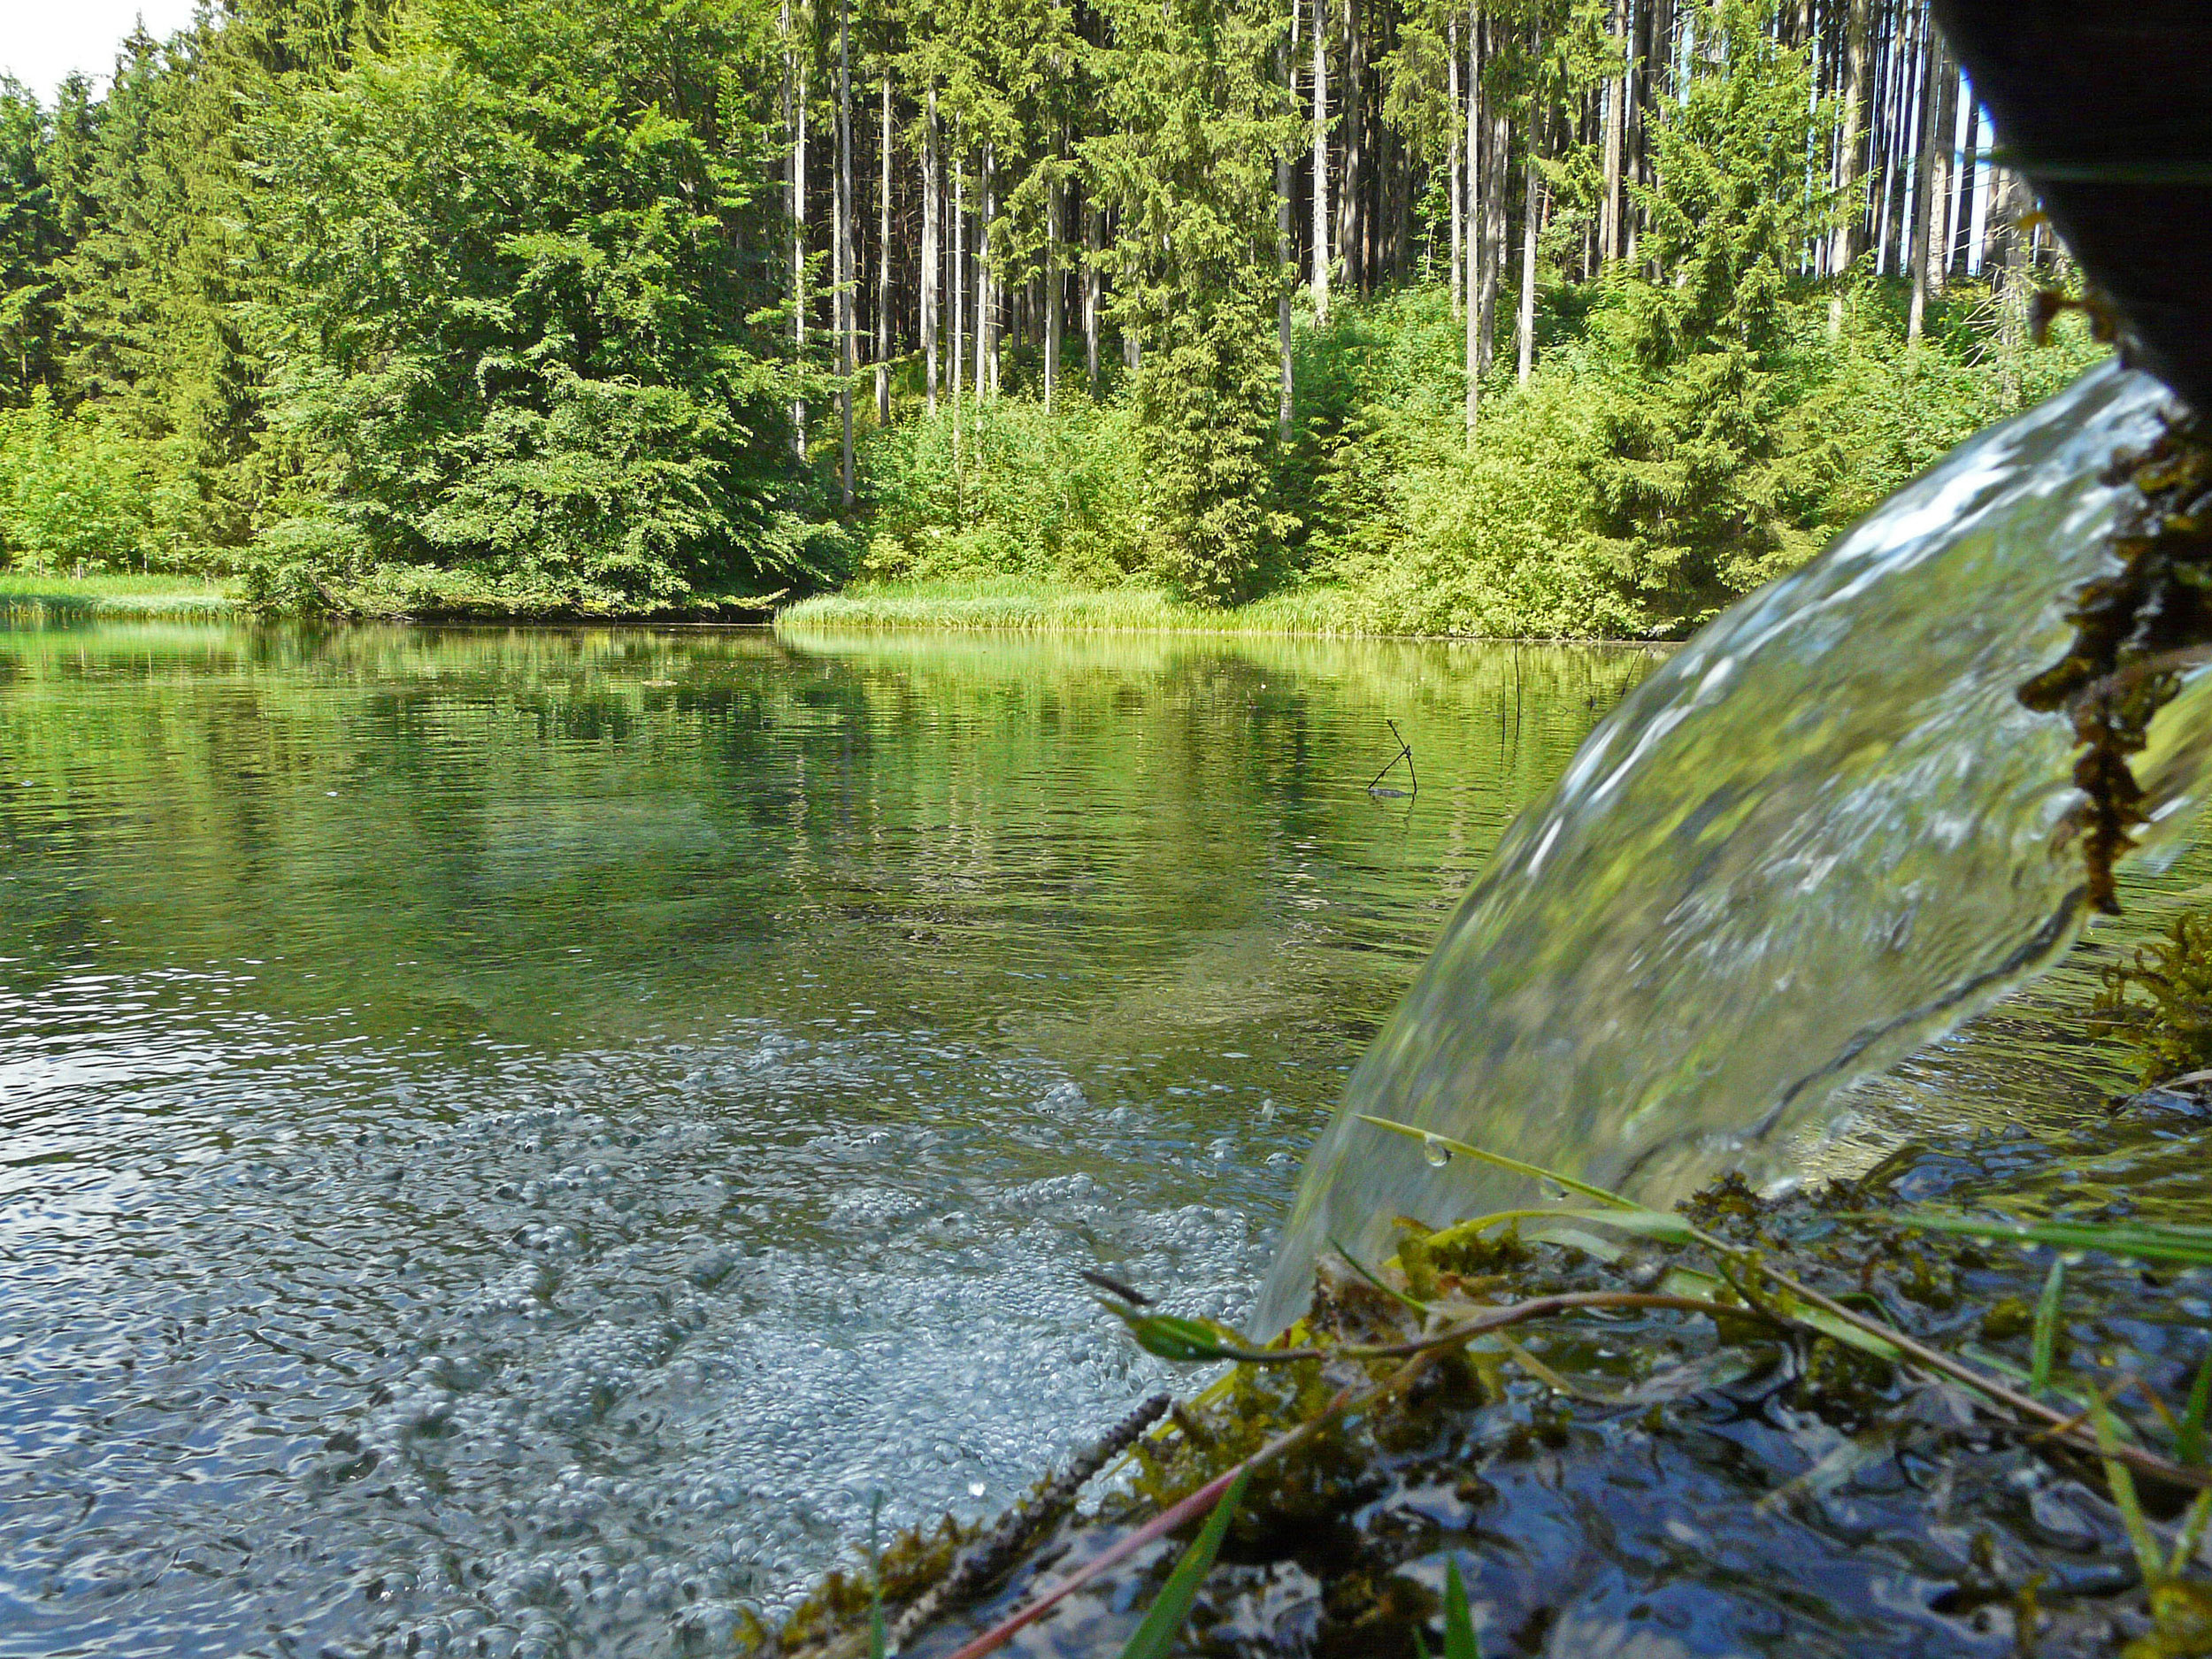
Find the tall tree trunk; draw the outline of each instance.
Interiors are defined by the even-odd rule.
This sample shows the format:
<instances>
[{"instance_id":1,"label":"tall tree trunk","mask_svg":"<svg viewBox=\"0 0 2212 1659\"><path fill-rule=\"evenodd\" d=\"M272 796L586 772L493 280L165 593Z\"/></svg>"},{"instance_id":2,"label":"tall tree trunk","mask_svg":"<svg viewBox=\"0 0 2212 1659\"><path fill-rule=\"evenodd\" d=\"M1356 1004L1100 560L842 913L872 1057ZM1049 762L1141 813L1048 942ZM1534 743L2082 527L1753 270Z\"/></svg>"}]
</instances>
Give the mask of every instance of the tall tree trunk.
<instances>
[{"instance_id":1,"label":"tall tree trunk","mask_svg":"<svg viewBox=\"0 0 2212 1659\"><path fill-rule=\"evenodd\" d=\"M892 95L888 74L882 81L879 125L881 157L879 208L879 253L875 337L875 388L879 427L888 426L890 418L888 362L890 352Z\"/></svg>"},{"instance_id":2,"label":"tall tree trunk","mask_svg":"<svg viewBox=\"0 0 2212 1659\"><path fill-rule=\"evenodd\" d=\"M1060 273L1060 232L1066 210L1066 187L1060 180L1060 168L1055 167L1050 188L1044 198L1044 411L1051 413L1060 381L1060 330L1062 326L1062 309L1066 303L1066 280ZM1053 133L1053 163L1060 159L1060 133Z\"/></svg>"},{"instance_id":3,"label":"tall tree trunk","mask_svg":"<svg viewBox=\"0 0 2212 1659\"><path fill-rule=\"evenodd\" d=\"M995 188L995 147L987 142L983 153L979 202L980 219L978 239L979 270L977 286L979 310L977 327L978 356L976 380L979 396L995 397L999 388L1001 292L997 268L995 224L998 204Z\"/></svg>"},{"instance_id":4,"label":"tall tree trunk","mask_svg":"<svg viewBox=\"0 0 2212 1659\"><path fill-rule=\"evenodd\" d=\"M1355 294L1364 291L1362 246L1365 68L1358 0L1343 0L1343 24L1345 37L1345 75L1341 99L1342 161L1337 203L1336 245L1347 288Z\"/></svg>"},{"instance_id":5,"label":"tall tree trunk","mask_svg":"<svg viewBox=\"0 0 2212 1659\"><path fill-rule=\"evenodd\" d=\"M950 281L952 303L949 343L953 456L956 489L961 451L961 428L964 366L965 227L964 222L964 169L955 150L952 191Z\"/></svg>"},{"instance_id":6,"label":"tall tree trunk","mask_svg":"<svg viewBox=\"0 0 2212 1659\"><path fill-rule=\"evenodd\" d=\"M1870 0L1847 0L1841 69L1843 108L1836 138L1837 163L1834 176L1843 214L1832 237L1831 271L1840 276L1865 249L1865 186L1867 165Z\"/></svg>"},{"instance_id":7,"label":"tall tree trunk","mask_svg":"<svg viewBox=\"0 0 2212 1659\"><path fill-rule=\"evenodd\" d=\"M1292 161L1287 145L1277 151L1275 170L1277 249L1277 314L1279 368L1278 437L1286 444L1291 437L1294 400L1294 369L1292 346L1292 290L1295 283ZM1291 32L1287 47L1278 47L1277 64L1290 103L1294 107L1294 68L1299 36L1300 8L1297 0L1291 0Z\"/></svg>"},{"instance_id":8,"label":"tall tree trunk","mask_svg":"<svg viewBox=\"0 0 2212 1659\"><path fill-rule=\"evenodd\" d=\"M2022 174L2013 166L1993 166L1985 222L1985 239L1983 263L1985 273L1993 267L2003 272L2008 280L2030 268L2032 239L2020 222L2030 211L2033 201Z\"/></svg>"},{"instance_id":9,"label":"tall tree trunk","mask_svg":"<svg viewBox=\"0 0 2212 1659\"><path fill-rule=\"evenodd\" d=\"M1525 388L1532 373L1534 318L1540 202L1542 181L1538 159L1541 125L1536 99L1532 96L1526 155L1520 288L1517 330L1517 384Z\"/></svg>"},{"instance_id":10,"label":"tall tree trunk","mask_svg":"<svg viewBox=\"0 0 2212 1659\"><path fill-rule=\"evenodd\" d=\"M1647 141L1646 111L1651 101L1655 14L1651 0L1641 0L1633 8L1629 40L1631 51L1624 127L1623 199L1620 210L1622 255L1632 263L1637 256L1641 214L1626 187L1646 183Z\"/></svg>"},{"instance_id":11,"label":"tall tree trunk","mask_svg":"<svg viewBox=\"0 0 2212 1659\"><path fill-rule=\"evenodd\" d=\"M1083 278L1083 300L1087 378L1090 393L1095 397L1099 388L1100 365L1100 336L1102 273L1100 267L1102 235L1102 213L1087 200L1084 213L1086 259Z\"/></svg>"},{"instance_id":12,"label":"tall tree trunk","mask_svg":"<svg viewBox=\"0 0 2212 1659\"><path fill-rule=\"evenodd\" d=\"M849 511L855 502L852 385L856 372L854 225L852 209L853 188L849 56L849 0L841 0L838 96L838 170L836 186L837 319L840 337L841 486L842 506Z\"/></svg>"},{"instance_id":13,"label":"tall tree trunk","mask_svg":"<svg viewBox=\"0 0 2212 1659\"><path fill-rule=\"evenodd\" d=\"M1921 75L1922 88L1910 249L1912 287L1908 325L1908 349L1916 346L1924 333L1926 303L1934 257L1934 234L1941 229L1941 215L1935 208L1938 178L1935 165L1940 99L1938 94L1938 80L1944 68L1945 52L1932 28L1923 28Z\"/></svg>"},{"instance_id":14,"label":"tall tree trunk","mask_svg":"<svg viewBox=\"0 0 2212 1659\"><path fill-rule=\"evenodd\" d=\"M1935 77L1938 96L1933 120L1934 154L1926 280L1930 295L1939 298L1944 294L1947 280L1955 213L1955 147L1957 134L1959 73L1939 30L1934 36Z\"/></svg>"},{"instance_id":15,"label":"tall tree trunk","mask_svg":"<svg viewBox=\"0 0 2212 1659\"><path fill-rule=\"evenodd\" d=\"M1479 176L1476 158L1480 155L1482 132L1480 37L1480 23L1471 18L1468 33L1467 85L1465 102L1464 152L1469 158L1470 183ZM1479 404L1479 316L1471 271L1470 303L1465 307L1464 416L1467 445L1471 449L1475 442ZM1471 204L1470 229L1477 217Z\"/></svg>"},{"instance_id":16,"label":"tall tree trunk","mask_svg":"<svg viewBox=\"0 0 2212 1659\"><path fill-rule=\"evenodd\" d=\"M1622 187L1629 75L1625 71L1621 76L1607 80L1602 165L1603 175L1599 227L1599 257L1601 264L1609 263L1622 253ZM1607 38L1609 43L1625 53L1628 48L1627 0L1614 0Z\"/></svg>"},{"instance_id":17,"label":"tall tree trunk","mask_svg":"<svg viewBox=\"0 0 2212 1659\"><path fill-rule=\"evenodd\" d=\"M937 413L939 388L939 345L942 188L939 168L936 88L928 88L923 131L923 210L920 284L920 327L925 360L926 407L932 418Z\"/></svg>"},{"instance_id":18,"label":"tall tree trunk","mask_svg":"<svg viewBox=\"0 0 2212 1659\"><path fill-rule=\"evenodd\" d=\"M795 364L803 370L806 356L806 133L807 105L804 55L791 42L791 22L789 1L785 0L780 16L787 43L786 103L787 129L791 134L790 170L787 202L792 230L793 300ZM795 453L803 463L806 457L806 403L803 394L794 398L791 409Z\"/></svg>"},{"instance_id":19,"label":"tall tree trunk","mask_svg":"<svg viewBox=\"0 0 2212 1659\"><path fill-rule=\"evenodd\" d=\"M1486 373L1493 364L1496 334L1496 307L1501 284L1507 234L1507 190L1509 131L1503 97L1493 87L1484 88L1485 127L1482 154L1483 211L1480 234L1479 337L1479 370ZM1483 21L1486 57L1494 59L1500 54L1503 24L1486 17Z\"/></svg>"},{"instance_id":20,"label":"tall tree trunk","mask_svg":"<svg viewBox=\"0 0 2212 1659\"><path fill-rule=\"evenodd\" d=\"M1330 177L1329 163L1326 43L1326 0L1313 0L1312 111L1311 272L1310 279L1317 323L1325 323L1328 315L1331 261L1329 227Z\"/></svg>"},{"instance_id":21,"label":"tall tree trunk","mask_svg":"<svg viewBox=\"0 0 2212 1659\"><path fill-rule=\"evenodd\" d=\"M1879 131L1882 155L1877 231L1877 271L1883 273L1905 271L1901 247L1905 238L1903 195L1910 141L1916 130L1914 96L1917 55L1914 27L1917 8L1909 4L1892 19L1885 87L1886 102ZM1892 249L1899 250L1897 258L1890 258Z\"/></svg>"},{"instance_id":22,"label":"tall tree trunk","mask_svg":"<svg viewBox=\"0 0 2212 1659\"><path fill-rule=\"evenodd\" d=\"M1052 412L1060 368L1063 326L1063 280L1059 258L1062 238L1064 197L1062 182L1056 169L1048 186L1047 217L1047 242L1044 276L1044 398L1047 413ZM1056 162L1059 146L1056 134Z\"/></svg>"},{"instance_id":23,"label":"tall tree trunk","mask_svg":"<svg viewBox=\"0 0 2212 1659\"><path fill-rule=\"evenodd\" d=\"M1460 130L1456 116L1459 102L1458 20L1456 15L1448 21L1447 30L1448 89L1450 210L1450 281L1452 314L1456 318L1464 301L1463 263L1463 236L1464 188L1462 175Z\"/></svg>"}]
</instances>

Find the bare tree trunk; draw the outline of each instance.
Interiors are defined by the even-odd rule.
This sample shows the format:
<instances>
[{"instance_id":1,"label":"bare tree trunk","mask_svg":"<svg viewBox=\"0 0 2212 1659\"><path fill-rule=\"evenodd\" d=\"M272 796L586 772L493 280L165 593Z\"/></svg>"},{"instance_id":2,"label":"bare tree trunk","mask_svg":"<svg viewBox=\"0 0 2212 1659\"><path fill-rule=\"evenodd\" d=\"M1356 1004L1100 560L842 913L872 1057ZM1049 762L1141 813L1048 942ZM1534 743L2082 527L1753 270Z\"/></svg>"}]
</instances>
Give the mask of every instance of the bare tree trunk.
<instances>
[{"instance_id":1,"label":"bare tree trunk","mask_svg":"<svg viewBox=\"0 0 2212 1659\"><path fill-rule=\"evenodd\" d=\"M1882 167L1877 231L1877 272L1905 272L1904 243L1907 238L1903 200L1911 140L1917 131L1914 97L1919 55L1915 28L1918 8L1909 5L1893 22L1886 81L1887 102L1881 131ZM1894 261L1887 257L1892 247L1898 250Z\"/></svg>"},{"instance_id":2,"label":"bare tree trunk","mask_svg":"<svg viewBox=\"0 0 2212 1659\"><path fill-rule=\"evenodd\" d=\"M1916 346L1923 334L1932 267L1934 264L1933 233L1941 227L1941 215L1935 211L1937 126L1939 103L1936 83L1946 62L1943 50L1932 27L1923 27L1921 84L1922 88L1910 248L1912 287L1908 325L1908 349Z\"/></svg>"},{"instance_id":3,"label":"bare tree trunk","mask_svg":"<svg viewBox=\"0 0 2212 1659\"><path fill-rule=\"evenodd\" d=\"M852 383L856 373L855 281L849 41L849 0L841 0L838 98L838 169L836 188L836 245L837 316L840 341L841 480L842 506L849 511L855 502Z\"/></svg>"},{"instance_id":4,"label":"bare tree trunk","mask_svg":"<svg viewBox=\"0 0 2212 1659\"><path fill-rule=\"evenodd\" d=\"M983 156L980 204L982 219L977 242L980 265L977 286L981 311L978 322L979 360L977 366L978 396L997 396L1000 376L1000 315L1002 299L995 250L997 207L994 146L987 142Z\"/></svg>"},{"instance_id":5,"label":"bare tree trunk","mask_svg":"<svg viewBox=\"0 0 2212 1659\"><path fill-rule=\"evenodd\" d=\"M1317 323L1325 323L1328 315L1330 279L1328 116L1326 50L1326 0L1313 0L1312 116L1311 269L1310 279Z\"/></svg>"},{"instance_id":6,"label":"bare tree trunk","mask_svg":"<svg viewBox=\"0 0 2212 1659\"><path fill-rule=\"evenodd\" d=\"M1470 183L1479 175L1475 159L1479 156L1482 119L1480 91L1481 75L1479 25L1471 18L1468 44L1464 152L1468 157ZM1479 305L1471 302L1465 308L1464 415L1467 445L1473 448L1479 417L1480 363ZM1470 302L1476 297L1471 284ZM1471 228L1475 214L1470 210Z\"/></svg>"},{"instance_id":7,"label":"bare tree trunk","mask_svg":"<svg viewBox=\"0 0 2212 1659\"><path fill-rule=\"evenodd\" d=\"M1603 190L1599 225L1599 258L1601 265L1618 257L1622 250L1622 187L1629 76L1625 73L1607 81L1603 148ZM1614 0L1607 39L1625 52L1627 49L1628 21L1625 0Z\"/></svg>"},{"instance_id":8,"label":"bare tree trunk","mask_svg":"<svg viewBox=\"0 0 2212 1659\"><path fill-rule=\"evenodd\" d=\"M956 152L953 168L950 279L952 303L950 335L950 381L953 457L956 483L961 451L961 422L964 365L965 226L964 213L964 170Z\"/></svg>"},{"instance_id":9,"label":"bare tree trunk","mask_svg":"<svg viewBox=\"0 0 2212 1659\"><path fill-rule=\"evenodd\" d=\"M1100 327L1102 274L1099 265L1102 237L1100 212L1086 200L1084 216L1086 258L1082 289L1087 386L1094 397L1098 392L1100 371Z\"/></svg>"},{"instance_id":10,"label":"bare tree trunk","mask_svg":"<svg viewBox=\"0 0 2212 1659\"><path fill-rule=\"evenodd\" d=\"M1926 280L1931 296L1940 297L1947 288L1955 210L1955 156L1959 73L1939 32L1935 35L1937 103L1934 117L1934 168L1931 197L1930 240L1926 251Z\"/></svg>"},{"instance_id":11,"label":"bare tree trunk","mask_svg":"<svg viewBox=\"0 0 2212 1659\"><path fill-rule=\"evenodd\" d=\"M890 396L888 373L890 349L892 98L890 81L887 73L882 81L879 126L881 157L879 210L879 253L875 338L875 388L879 427L887 426L890 419Z\"/></svg>"},{"instance_id":12,"label":"bare tree trunk","mask_svg":"<svg viewBox=\"0 0 2212 1659\"><path fill-rule=\"evenodd\" d=\"M1486 112L1483 156L1483 217L1480 234L1479 340L1479 368L1486 373L1494 360L1496 333L1496 306L1501 286L1508 226L1506 197L1509 131L1502 97L1486 89L1483 98ZM1486 56L1496 57L1503 24L1486 17L1481 25L1486 35Z\"/></svg>"},{"instance_id":13,"label":"bare tree trunk","mask_svg":"<svg viewBox=\"0 0 2212 1659\"><path fill-rule=\"evenodd\" d=\"M1449 133L1450 253L1451 308L1455 318L1465 298L1462 260L1464 190L1461 169L1462 145L1456 113L1459 104L1458 19L1455 16L1447 23L1448 103Z\"/></svg>"},{"instance_id":14,"label":"bare tree trunk","mask_svg":"<svg viewBox=\"0 0 2212 1659\"><path fill-rule=\"evenodd\" d=\"M2020 173L2012 166L1998 166L1993 173L1985 227L1985 238L1983 264L1986 273L1993 265L2005 272L2008 280L2030 267L2031 238L2019 223L2032 209L2032 196Z\"/></svg>"},{"instance_id":15,"label":"bare tree trunk","mask_svg":"<svg viewBox=\"0 0 2212 1659\"><path fill-rule=\"evenodd\" d=\"M1342 0L1345 42L1345 78L1341 100L1343 139L1342 165L1337 200L1336 245L1347 288L1356 294L1363 291L1361 239L1363 214L1364 62L1357 0Z\"/></svg>"},{"instance_id":16,"label":"bare tree trunk","mask_svg":"<svg viewBox=\"0 0 2212 1659\"><path fill-rule=\"evenodd\" d=\"M789 42L791 24L789 0L785 0L780 15L786 41L786 127L792 136L788 205L793 231L792 252L795 363L803 369L806 354L806 93L804 57ZM806 403L803 395L794 398L792 408L795 453L803 463L806 457Z\"/></svg>"},{"instance_id":17,"label":"bare tree trunk","mask_svg":"<svg viewBox=\"0 0 2212 1659\"><path fill-rule=\"evenodd\" d=\"M920 326L924 353L927 412L933 418L937 412L939 387L940 259L942 191L938 162L936 91L933 85L927 92L923 134L923 210L920 284Z\"/></svg>"},{"instance_id":18,"label":"bare tree trunk","mask_svg":"<svg viewBox=\"0 0 2212 1659\"><path fill-rule=\"evenodd\" d=\"M1840 276L1864 250L1866 157L1870 13L1869 0L1848 0L1843 56L1842 116L1837 134L1837 164L1834 176L1844 212L1832 236L1831 270Z\"/></svg>"},{"instance_id":19,"label":"bare tree trunk","mask_svg":"<svg viewBox=\"0 0 2212 1659\"><path fill-rule=\"evenodd\" d=\"M1640 0L1634 9L1631 35L1632 50L1624 123L1624 192L1622 215L1624 257L1633 263L1637 257L1642 220L1641 210L1629 194L1627 186L1649 183L1648 137L1647 111L1655 104L1655 55L1665 49L1665 32L1671 21L1663 14L1664 0Z\"/></svg>"},{"instance_id":20,"label":"bare tree trunk","mask_svg":"<svg viewBox=\"0 0 2212 1659\"><path fill-rule=\"evenodd\" d=\"M1291 437L1294 401L1294 371L1292 344L1292 289L1295 283L1292 165L1287 146L1276 156L1277 276L1278 300L1277 311L1279 374L1278 424L1279 440L1286 443ZM1291 34L1287 48L1278 48L1278 67L1283 77L1286 89L1294 105L1294 65L1299 31L1300 10L1297 0L1291 0Z\"/></svg>"},{"instance_id":21,"label":"bare tree trunk","mask_svg":"<svg viewBox=\"0 0 2212 1659\"><path fill-rule=\"evenodd\" d=\"M1056 170L1048 187L1048 237L1044 277L1044 398L1047 413L1052 412L1060 368L1062 345L1064 295L1060 257L1064 206L1063 184ZM1056 158L1059 146L1056 134Z\"/></svg>"},{"instance_id":22,"label":"bare tree trunk","mask_svg":"<svg viewBox=\"0 0 2212 1659\"><path fill-rule=\"evenodd\" d=\"M1517 384L1525 388L1532 375L1533 358L1533 332L1540 221L1540 203L1543 185L1537 160L1540 134L1540 118L1532 98L1525 172L1521 280L1517 333Z\"/></svg>"}]
</instances>

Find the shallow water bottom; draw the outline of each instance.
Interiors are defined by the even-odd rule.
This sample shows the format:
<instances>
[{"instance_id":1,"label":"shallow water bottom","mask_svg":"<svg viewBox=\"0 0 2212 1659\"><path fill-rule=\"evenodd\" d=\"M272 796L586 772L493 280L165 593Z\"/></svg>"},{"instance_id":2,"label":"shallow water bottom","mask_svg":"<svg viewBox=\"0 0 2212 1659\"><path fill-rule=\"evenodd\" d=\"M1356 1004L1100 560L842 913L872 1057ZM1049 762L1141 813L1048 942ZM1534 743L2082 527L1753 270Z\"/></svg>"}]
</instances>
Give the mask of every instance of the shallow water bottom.
<instances>
[{"instance_id":1,"label":"shallow water bottom","mask_svg":"<svg viewBox=\"0 0 2212 1659\"><path fill-rule=\"evenodd\" d=\"M0 1655L647 1655L717 1646L747 1612L773 1618L826 1563L857 1548L879 1491L885 1525L987 1515L1167 1379L1103 1320L1076 1271L1100 1264L1190 1310L1237 1317L1248 1302L1306 1146L1475 868L1650 661L1640 652L1155 640L776 640L759 634L361 628L334 633L118 623L0 633ZM1925 1094L1966 1125L2068 1094L2051 1123L2094 1104L2111 1067L2030 1011L1930 1061ZM1390 755L1386 714L1415 745L1419 795L1378 800L1366 785ZM1897 1133L1875 1102L1870 1144Z\"/></svg>"}]
</instances>

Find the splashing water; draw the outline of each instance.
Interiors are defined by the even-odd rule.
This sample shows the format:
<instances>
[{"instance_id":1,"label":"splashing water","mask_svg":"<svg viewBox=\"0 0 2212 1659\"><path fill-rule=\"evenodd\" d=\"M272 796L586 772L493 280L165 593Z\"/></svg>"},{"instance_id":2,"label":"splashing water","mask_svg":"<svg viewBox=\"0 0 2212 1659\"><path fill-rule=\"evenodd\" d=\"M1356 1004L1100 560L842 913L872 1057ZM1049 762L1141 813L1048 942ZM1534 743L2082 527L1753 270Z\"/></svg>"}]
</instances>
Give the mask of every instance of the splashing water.
<instances>
[{"instance_id":1,"label":"splashing water","mask_svg":"<svg viewBox=\"0 0 2212 1659\"><path fill-rule=\"evenodd\" d=\"M1800 1169L1839 1090L1894 1063L2054 961L2079 932L2085 908L2069 721L2022 708L2015 687L2067 648L2070 594L2114 563L2105 543L2124 495L2101 479L2115 452L2154 437L2165 394L2149 378L2108 365L2043 405L1962 446L1792 578L1749 597L1708 627L1588 738L1548 803L1522 816L1450 922L1423 976L1354 1072L1344 1105L1315 1147L1256 1316L1270 1334L1303 1310L1314 1256L1333 1239L1371 1256L1386 1254L1394 1216L1439 1223L1530 1199L1527 1184L1357 1121L1368 1112L1668 1203L1724 1164L1770 1181ZM2212 703L2201 674L2161 715L2137 768L2153 818L2139 857L2171 847L2208 766Z\"/></svg>"}]
</instances>

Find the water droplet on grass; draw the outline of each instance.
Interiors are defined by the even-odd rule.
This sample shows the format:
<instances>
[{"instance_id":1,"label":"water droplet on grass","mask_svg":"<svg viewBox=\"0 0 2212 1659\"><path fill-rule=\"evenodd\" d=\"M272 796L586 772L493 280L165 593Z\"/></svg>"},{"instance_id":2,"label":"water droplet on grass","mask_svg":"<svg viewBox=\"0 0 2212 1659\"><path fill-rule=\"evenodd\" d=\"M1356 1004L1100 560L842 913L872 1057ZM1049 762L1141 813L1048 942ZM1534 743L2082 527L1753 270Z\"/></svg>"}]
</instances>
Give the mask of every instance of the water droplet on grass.
<instances>
[{"instance_id":1,"label":"water droplet on grass","mask_svg":"<svg viewBox=\"0 0 2212 1659\"><path fill-rule=\"evenodd\" d=\"M1432 1134L1423 1136L1423 1155L1425 1162L1432 1168L1443 1168L1449 1163L1451 1155L1449 1148L1437 1137Z\"/></svg>"}]
</instances>

